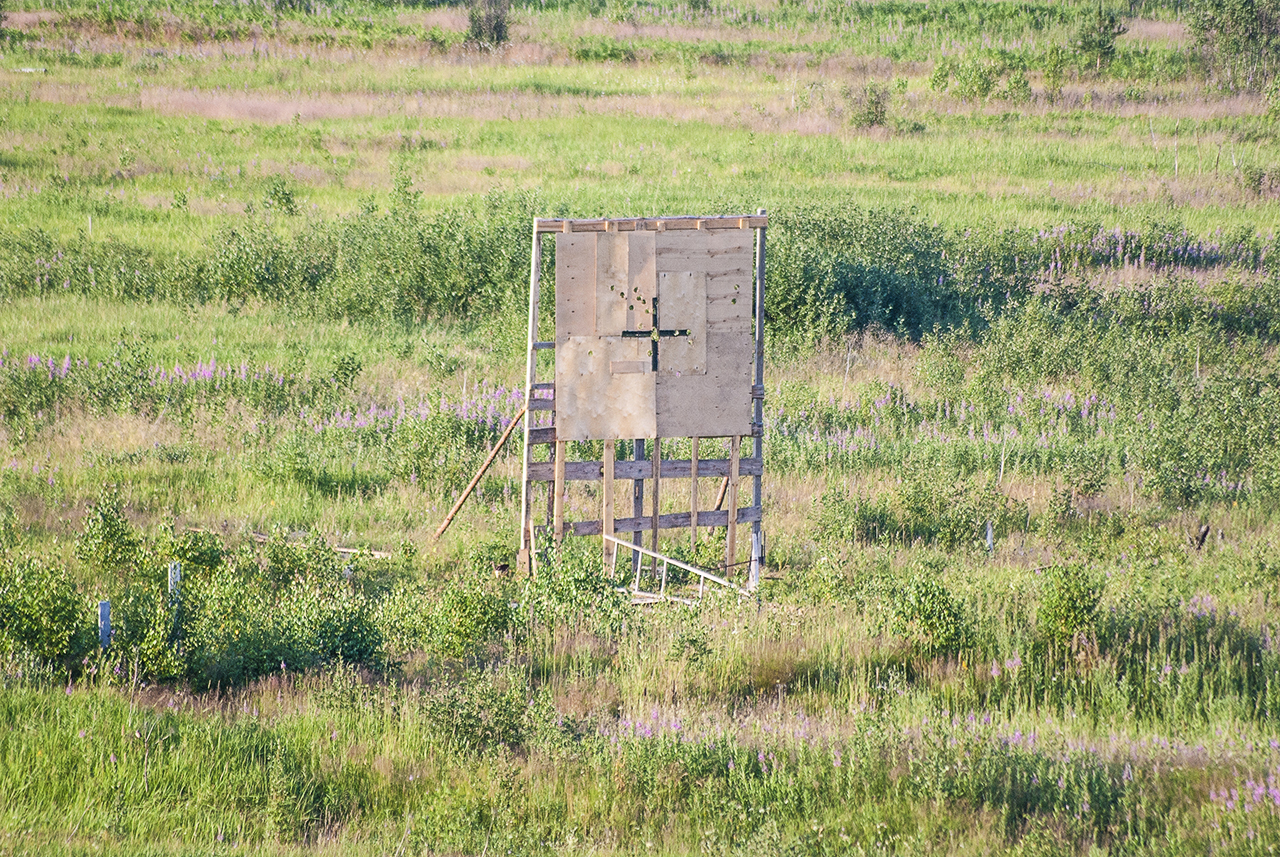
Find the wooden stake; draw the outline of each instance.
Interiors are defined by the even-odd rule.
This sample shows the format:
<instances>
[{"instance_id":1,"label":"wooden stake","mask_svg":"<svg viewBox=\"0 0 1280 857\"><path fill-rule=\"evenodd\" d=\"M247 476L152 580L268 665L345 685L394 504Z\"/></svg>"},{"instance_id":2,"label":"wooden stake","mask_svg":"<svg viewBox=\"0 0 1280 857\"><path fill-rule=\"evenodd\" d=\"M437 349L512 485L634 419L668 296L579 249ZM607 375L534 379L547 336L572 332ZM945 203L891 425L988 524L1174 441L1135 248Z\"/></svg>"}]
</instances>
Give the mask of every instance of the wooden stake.
<instances>
[{"instance_id":1,"label":"wooden stake","mask_svg":"<svg viewBox=\"0 0 1280 857\"><path fill-rule=\"evenodd\" d=\"M555 444L555 476L553 486L554 495L553 500L553 522L555 542L557 546L561 543L564 531L564 513L566 442L558 440Z\"/></svg>"},{"instance_id":2,"label":"wooden stake","mask_svg":"<svg viewBox=\"0 0 1280 857\"><path fill-rule=\"evenodd\" d=\"M483 476L511 435L515 427L527 413L527 406L522 408L506 429L464 491L460 496L434 535L434 540L438 540L450 525L454 517L471 494Z\"/></svg>"},{"instance_id":3,"label":"wooden stake","mask_svg":"<svg viewBox=\"0 0 1280 857\"><path fill-rule=\"evenodd\" d=\"M537 338L540 290L541 250L541 239L538 217L533 219L527 340L526 386L526 409L533 396L537 375L537 356L535 346ZM525 425L522 480L520 506L520 559L527 562L533 546L531 527L532 515L528 467L532 462L532 447L530 436L532 420L527 420Z\"/></svg>"},{"instance_id":4,"label":"wooden stake","mask_svg":"<svg viewBox=\"0 0 1280 857\"><path fill-rule=\"evenodd\" d=\"M698 527L697 523L699 499L698 492L699 439L695 436L691 441L691 468L690 509L691 513L690 522L690 550L696 549Z\"/></svg>"},{"instance_id":5,"label":"wooden stake","mask_svg":"<svg viewBox=\"0 0 1280 857\"><path fill-rule=\"evenodd\" d=\"M653 487L652 510L652 549L655 555L659 553L660 477L661 479L661 439L655 436L653 452ZM658 560L656 555L653 559L653 570L656 578L658 571Z\"/></svg>"},{"instance_id":6,"label":"wooden stake","mask_svg":"<svg viewBox=\"0 0 1280 857\"><path fill-rule=\"evenodd\" d=\"M738 498L739 464L741 436L733 436L731 440L730 463L730 475L728 479L728 516L725 565L727 573L736 560L736 533Z\"/></svg>"},{"instance_id":7,"label":"wooden stake","mask_svg":"<svg viewBox=\"0 0 1280 857\"><path fill-rule=\"evenodd\" d=\"M606 536L612 537L614 533L614 467L616 451L616 440L607 440L604 445L603 470L603 508L602 515L603 531ZM616 551L616 545L607 538L603 542L603 559L606 570L612 568Z\"/></svg>"}]
</instances>

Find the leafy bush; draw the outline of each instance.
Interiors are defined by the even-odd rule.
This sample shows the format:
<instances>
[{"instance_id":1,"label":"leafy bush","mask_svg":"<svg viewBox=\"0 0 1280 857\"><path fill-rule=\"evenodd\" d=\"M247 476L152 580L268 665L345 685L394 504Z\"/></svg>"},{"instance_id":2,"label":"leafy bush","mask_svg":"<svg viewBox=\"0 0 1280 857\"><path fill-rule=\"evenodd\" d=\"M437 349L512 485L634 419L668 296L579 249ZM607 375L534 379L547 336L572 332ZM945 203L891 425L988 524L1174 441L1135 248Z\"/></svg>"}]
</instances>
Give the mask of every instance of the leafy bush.
<instances>
[{"instance_id":1,"label":"leafy bush","mask_svg":"<svg viewBox=\"0 0 1280 857\"><path fill-rule=\"evenodd\" d=\"M937 579L937 568L913 574L894 592L891 603L894 632L911 640L915 646L927 656L958 653L972 638L972 626L961 605Z\"/></svg>"},{"instance_id":2,"label":"leafy bush","mask_svg":"<svg viewBox=\"0 0 1280 857\"><path fill-rule=\"evenodd\" d=\"M42 662L66 668L79 661L93 650L97 639L92 606L78 591L65 568L51 565L32 557L18 557L0 562L0 650L33 656Z\"/></svg>"},{"instance_id":3,"label":"leafy bush","mask_svg":"<svg viewBox=\"0 0 1280 857\"><path fill-rule=\"evenodd\" d=\"M297 580L274 592L264 580L234 568L223 568L187 590L183 639L188 652L190 676L199 687L230 686L281 670L304 670L341 660L378 669L382 663L382 638L373 619L372 605L341 577Z\"/></svg>"},{"instance_id":4,"label":"leafy bush","mask_svg":"<svg viewBox=\"0 0 1280 857\"><path fill-rule=\"evenodd\" d=\"M1055 647L1063 649L1078 641L1092 639L1096 633L1097 611L1102 589L1094 574L1081 564L1052 565L1044 571L1045 585L1038 614L1038 624L1041 634Z\"/></svg>"},{"instance_id":5,"label":"leafy bush","mask_svg":"<svg viewBox=\"0 0 1280 857\"><path fill-rule=\"evenodd\" d=\"M80 560L100 571L117 572L127 569L137 562L142 541L124 516L122 504L117 486L106 485L101 490L86 519L82 533L76 540L75 553Z\"/></svg>"},{"instance_id":6,"label":"leafy bush","mask_svg":"<svg viewBox=\"0 0 1280 857\"><path fill-rule=\"evenodd\" d=\"M1199 49L1224 86L1232 90L1263 91L1280 70L1280 3L1275 0L1197 0L1191 4L1189 27Z\"/></svg>"},{"instance_id":7,"label":"leafy bush","mask_svg":"<svg viewBox=\"0 0 1280 857\"><path fill-rule=\"evenodd\" d=\"M492 48L500 46L508 40L508 24L509 4L508 0L472 0L469 16L469 39L479 45Z\"/></svg>"},{"instance_id":8,"label":"leafy bush","mask_svg":"<svg viewBox=\"0 0 1280 857\"><path fill-rule=\"evenodd\" d=\"M448 588L439 599L435 612L435 625L431 649L439 653L455 657L463 656L479 645L500 638L512 628L515 618L509 598L501 592L492 592L465 585L456 585Z\"/></svg>"},{"instance_id":9,"label":"leafy bush","mask_svg":"<svg viewBox=\"0 0 1280 857\"><path fill-rule=\"evenodd\" d=\"M888 117L888 110L891 99L891 91L888 85L872 81L867 83L860 94L855 97L852 123L859 127L875 127L884 125Z\"/></svg>"},{"instance_id":10,"label":"leafy bush","mask_svg":"<svg viewBox=\"0 0 1280 857\"><path fill-rule=\"evenodd\" d=\"M1000 68L978 57L970 57L959 63L955 70L956 83L954 91L964 101L984 101L992 94L999 79Z\"/></svg>"},{"instance_id":11,"label":"leafy bush","mask_svg":"<svg viewBox=\"0 0 1280 857\"><path fill-rule=\"evenodd\" d=\"M841 487L834 487L827 490L817 501L814 518L815 528L818 538L833 544L873 544L886 542L897 537L902 525L889 504L888 498L883 496L870 498L847 494Z\"/></svg>"}]
</instances>

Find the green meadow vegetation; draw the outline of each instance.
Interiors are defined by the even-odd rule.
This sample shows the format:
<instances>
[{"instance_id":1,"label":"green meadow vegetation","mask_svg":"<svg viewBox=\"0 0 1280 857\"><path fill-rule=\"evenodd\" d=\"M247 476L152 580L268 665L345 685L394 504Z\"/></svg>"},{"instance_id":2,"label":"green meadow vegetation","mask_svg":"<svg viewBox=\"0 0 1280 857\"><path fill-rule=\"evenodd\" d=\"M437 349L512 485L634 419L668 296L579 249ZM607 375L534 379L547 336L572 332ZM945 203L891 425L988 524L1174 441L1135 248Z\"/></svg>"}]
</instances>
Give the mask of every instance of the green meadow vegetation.
<instances>
[{"instance_id":1,"label":"green meadow vegetation","mask_svg":"<svg viewBox=\"0 0 1280 857\"><path fill-rule=\"evenodd\" d=\"M1280 6L1273 0L1102 3L556 0L533 2L2 0L0 33L0 854L1275 854L1280 842L1280 201ZM714 593L695 605L632 606L591 540L539 543L536 577L515 570L521 448L517 434L441 541L434 530L521 406L532 218L738 213L769 210L764 495L768 550L762 586L750 599ZM711 568L724 561L713 532L697 545L673 535L665 551ZM569 495L569 517L592 518L600 497L584 486ZM99 646L98 601L111 601L114 637ZM680 488L663 491L664 512L687 508Z\"/></svg>"}]
</instances>

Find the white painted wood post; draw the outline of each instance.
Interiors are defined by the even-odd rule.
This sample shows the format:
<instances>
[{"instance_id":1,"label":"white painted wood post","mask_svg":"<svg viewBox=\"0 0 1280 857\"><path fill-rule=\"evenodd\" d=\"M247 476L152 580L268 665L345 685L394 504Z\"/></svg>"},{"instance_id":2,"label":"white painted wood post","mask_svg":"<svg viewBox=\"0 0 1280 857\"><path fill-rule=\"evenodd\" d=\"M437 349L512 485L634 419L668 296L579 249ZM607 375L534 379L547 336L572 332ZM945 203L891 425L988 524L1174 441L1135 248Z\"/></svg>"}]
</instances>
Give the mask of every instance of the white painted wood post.
<instances>
[{"instance_id":1,"label":"white painted wood post","mask_svg":"<svg viewBox=\"0 0 1280 857\"><path fill-rule=\"evenodd\" d=\"M104 651L109 648L112 634L111 625L111 606L109 600L100 600L98 607L98 614L99 636L100 647Z\"/></svg>"}]
</instances>

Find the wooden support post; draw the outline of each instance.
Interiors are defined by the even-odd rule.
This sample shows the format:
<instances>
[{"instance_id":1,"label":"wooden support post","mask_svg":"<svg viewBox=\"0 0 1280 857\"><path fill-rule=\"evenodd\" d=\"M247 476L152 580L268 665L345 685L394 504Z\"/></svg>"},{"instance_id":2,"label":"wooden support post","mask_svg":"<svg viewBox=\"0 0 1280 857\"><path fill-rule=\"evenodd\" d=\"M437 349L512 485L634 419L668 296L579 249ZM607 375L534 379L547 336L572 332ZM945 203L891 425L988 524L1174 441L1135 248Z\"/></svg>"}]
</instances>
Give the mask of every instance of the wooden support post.
<instances>
[{"instance_id":1,"label":"wooden support post","mask_svg":"<svg viewBox=\"0 0 1280 857\"><path fill-rule=\"evenodd\" d=\"M516 416L508 426L465 489L459 497L434 535L434 540L438 540L450 525L457 513L476 487L481 479L511 435L515 427L527 413L527 404ZM527 484L527 467L526 469L526 486Z\"/></svg>"},{"instance_id":2,"label":"wooden support post","mask_svg":"<svg viewBox=\"0 0 1280 857\"><path fill-rule=\"evenodd\" d=\"M764 360L765 272L766 227L762 225L757 231L755 286L754 370L753 421L753 456L763 462L763 422ZM757 556L754 551L763 551L764 540L759 519L752 523L754 569L758 567L763 555ZM752 506L762 508L762 473L753 476ZM762 217L768 212L762 208L756 212Z\"/></svg>"},{"instance_id":3,"label":"wooden support post","mask_svg":"<svg viewBox=\"0 0 1280 857\"><path fill-rule=\"evenodd\" d=\"M603 503L602 518L603 532L606 537L614 536L614 467L616 451L616 440L606 440L604 446L603 469ZM617 546L607 537L603 541L603 560L606 570L611 569L613 565Z\"/></svg>"},{"instance_id":4,"label":"wooden support post","mask_svg":"<svg viewBox=\"0 0 1280 857\"><path fill-rule=\"evenodd\" d=\"M525 402L526 410L533 397L537 374L537 352L534 345L537 341L541 261L541 234L539 230L539 220L535 216L533 220L530 279ZM532 419L526 419L524 425L524 444L522 481L520 505L520 547L518 563L522 570L531 570L531 552L533 547L532 528L532 507L530 493L529 466L532 462L532 445L529 440L532 427Z\"/></svg>"},{"instance_id":5,"label":"wooden support post","mask_svg":"<svg viewBox=\"0 0 1280 857\"><path fill-rule=\"evenodd\" d=\"M555 543L558 547L562 540L564 532L564 504L566 489L565 474L566 452L566 442L558 440L555 444L555 476L553 486L553 522Z\"/></svg>"},{"instance_id":6,"label":"wooden support post","mask_svg":"<svg viewBox=\"0 0 1280 857\"><path fill-rule=\"evenodd\" d=\"M660 481L661 477L661 438L654 437L653 462L652 535L652 550L655 555L653 559L653 571L656 578L658 573L658 560L656 556L659 552Z\"/></svg>"},{"instance_id":7,"label":"wooden support post","mask_svg":"<svg viewBox=\"0 0 1280 857\"><path fill-rule=\"evenodd\" d=\"M698 527L697 522L699 503L698 489L699 447L699 439L695 436L691 441L691 460L690 509L691 513L690 544L691 551L696 548Z\"/></svg>"},{"instance_id":8,"label":"wooden support post","mask_svg":"<svg viewBox=\"0 0 1280 857\"><path fill-rule=\"evenodd\" d=\"M741 436L734 436L731 440L730 463L730 474L728 478L728 515L725 562L726 575L736 561L736 540L739 472L739 464Z\"/></svg>"},{"instance_id":9,"label":"wooden support post","mask_svg":"<svg viewBox=\"0 0 1280 857\"><path fill-rule=\"evenodd\" d=\"M639 518L643 517L644 478L638 478L633 481L633 517ZM638 438L634 440L634 461L645 461L645 439ZM634 587L638 590L641 561L641 554L637 551L632 551L632 558L633 570L635 577ZM639 529L633 533L632 542L637 545L642 545L643 533Z\"/></svg>"}]
</instances>

